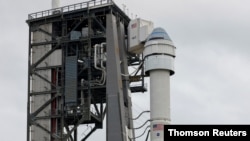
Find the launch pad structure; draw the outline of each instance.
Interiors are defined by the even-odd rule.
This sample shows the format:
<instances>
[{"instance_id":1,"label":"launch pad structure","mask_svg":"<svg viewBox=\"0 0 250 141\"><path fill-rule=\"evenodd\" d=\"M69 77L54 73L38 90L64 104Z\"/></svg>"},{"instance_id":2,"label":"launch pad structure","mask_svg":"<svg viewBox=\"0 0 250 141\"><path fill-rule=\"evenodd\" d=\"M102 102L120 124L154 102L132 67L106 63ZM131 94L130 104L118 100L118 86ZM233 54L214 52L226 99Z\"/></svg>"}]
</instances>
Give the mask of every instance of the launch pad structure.
<instances>
[{"instance_id":1,"label":"launch pad structure","mask_svg":"<svg viewBox=\"0 0 250 141\"><path fill-rule=\"evenodd\" d=\"M107 141L122 141L133 140L134 135L132 117L132 112L131 93L136 92L145 92L144 77L142 63L143 61L141 56L128 53L127 37L128 33L127 28L131 19L111 0L99 0L97 1L90 1L48 10L30 14L27 22L29 26L28 86L27 121L27 141L77 141L78 137L78 129L80 125L87 124L93 124L95 125L91 130L81 141L85 141L95 130L103 128L104 117L106 114L107 124ZM133 76L129 76L128 66L140 65L140 68ZM130 82L141 82L139 86L131 87Z\"/></svg>"},{"instance_id":2,"label":"launch pad structure","mask_svg":"<svg viewBox=\"0 0 250 141\"><path fill-rule=\"evenodd\" d=\"M88 139L97 129L102 129L104 124L104 119L106 119L106 141L134 141L137 137L141 137L145 132L142 135L135 137L134 129L139 129L146 125L149 120L150 124L147 139L150 132L151 141L164 141L164 125L170 124L170 76L174 74L174 70L175 46L166 31L162 28L153 28L153 22L145 20L139 18L131 19L111 0L93 0L67 6L59 7L60 0L52 0L52 9L30 14L27 21L29 28L28 65L28 85L27 108L27 141L75 141L79 140L84 141ZM141 126L134 128L133 121L147 111L143 111L137 118L133 118L132 113L132 108L131 93L147 91L144 82L144 78L150 76L150 118ZM84 137L78 135L80 126L92 124L93 126L87 134L84 133ZM132 73L129 72L129 66L138 66Z\"/></svg>"}]
</instances>

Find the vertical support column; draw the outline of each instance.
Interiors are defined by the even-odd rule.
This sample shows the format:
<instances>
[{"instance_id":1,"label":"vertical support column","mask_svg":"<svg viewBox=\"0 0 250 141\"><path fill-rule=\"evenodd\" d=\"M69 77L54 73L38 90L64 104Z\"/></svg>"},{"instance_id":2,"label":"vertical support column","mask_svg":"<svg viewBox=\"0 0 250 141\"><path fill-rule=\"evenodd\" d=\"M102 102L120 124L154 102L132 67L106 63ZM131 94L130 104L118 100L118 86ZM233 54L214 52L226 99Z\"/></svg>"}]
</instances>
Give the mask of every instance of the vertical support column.
<instances>
[{"instance_id":1,"label":"vertical support column","mask_svg":"<svg viewBox=\"0 0 250 141\"><path fill-rule=\"evenodd\" d=\"M27 101L27 138L26 136L27 140L28 141L30 141L30 83L31 85L30 80L30 73L31 57L31 28L29 25L29 40L28 55L28 88L27 92L28 90Z\"/></svg>"},{"instance_id":2,"label":"vertical support column","mask_svg":"<svg viewBox=\"0 0 250 141\"><path fill-rule=\"evenodd\" d=\"M77 131L78 133L77 127L74 131L74 141L77 141Z\"/></svg>"},{"instance_id":3,"label":"vertical support column","mask_svg":"<svg viewBox=\"0 0 250 141\"><path fill-rule=\"evenodd\" d=\"M88 51L88 69L87 67L88 71L88 92L89 93L85 94L84 99L85 97L84 106L84 111L89 111L84 113L86 114L84 115L86 120L90 120L91 116L90 115L91 99L92 92L91 89L91 83L90 83L92 79L91 63L91 56L92 58L91 51L91 45L92 47L91 41L92 31L91 33L92 29L92 19L89 13L88 16L88 49L87 47Z\"/></svg>"},{"instance_id":4,"label":"vertical support column","mask_svg":"<svg viewBox=\"0 0 250 141\"><path fill-rule=\"evenodd\" d=\"M51 117L51 134L56 134L57 126L57 118L53 118ZM55 99L51 102L51 116L58 114L57 113L57 98ZM57 85L57 71L56 69L52 69L52 85L53 83L56 87ZM51 93L51 94L53 98L56 94L57 93ZM51 141L55 141L55 140L51 135ZM54 87L53 89L55 90L56 88Z\"/></svg>"},{"instance_id":5,"label":"vertical support column","mask_svg":"<svg viewBox=\"0 0 250 141\"><path fill-rule=\"evenodd\" d=\"M125 121L124 116L125 118L124 111L124 102L122 88L123 90L121 74L120 61L120 57L119 53L117 29L116 18L111 14L107 14L106 21L107 30L106 34L107 40L107 85L106 83L107 91L106 99L107 107L107 141L125 141L126 139Z\"/></svg>"},{"instance_id":6,"label":"vertical support column","mask_svg":"<svg viewBox=\"0 0 250 141\"><path fill-rule=\"evenodd\" d=\"M61 113L60 126L57 128L60 129L58 132L59 133L61 138L63 138L64 134L65 119L65 115L64 111L65 105L64 101L65 97L65 84L64 79L61 79L62 95L60 101L61 99L61 111L62 111ZM65 49L69 46L68 45L67 43L64 43L62 49L62 67L61 78L65 78L65 63L66 57L65 59L66 53ZM67 21L63 20L61 24L62 24L62 37L65 37L67 34Z\"/></svg>"},{"instance_id":7,"label":"vertical support column","mask_svg":"<svg viewBox=\"0 0 250 141\"><path fill-rule=\"evenodd\" d=\"M131 93L129 85L129 76L126 74L129 74L128 68L126 47L125 44L125 33L124 24L120 21L118 24L118 33L119 49L120 53L121 67L121 73L124 74L125 74L122 78L123 91L123 95L125 107L125 116L127 128L129 129L129 133L128 133L130 138L134 138L133 121L131 120L132 118L132 110Z\"/></svg>"}]
</instances>

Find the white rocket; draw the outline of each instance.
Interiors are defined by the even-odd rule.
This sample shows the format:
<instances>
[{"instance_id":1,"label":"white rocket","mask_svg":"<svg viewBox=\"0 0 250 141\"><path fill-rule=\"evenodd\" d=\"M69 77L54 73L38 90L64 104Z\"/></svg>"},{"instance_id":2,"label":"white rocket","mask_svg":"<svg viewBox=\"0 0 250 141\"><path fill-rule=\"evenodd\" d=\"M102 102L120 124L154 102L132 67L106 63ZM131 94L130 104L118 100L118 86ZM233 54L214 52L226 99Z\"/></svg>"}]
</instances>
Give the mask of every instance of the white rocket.
<instances>
[{"instance_id":1,"label":"white rocket","mask_svg":"<svg viewBox=\"0 0 250 141\"><path fill-rule=\"evenodd\" d=\"M143 54L144 63L144 67L145 73L150 76L150 109L151 113L150 117L151 121L151 141L164 141L164 136L163 138L164 130L164 125L170 124L170 76L174 74L174 65L175 51L176 47L173 45L172 41L164 29L158 28L153 29L153 23L150 21L148 21L138 18L137 19L131 20L128 27L128 35L129 47L128 52L136 54Z\"/></svg>"},{"instance_id":2,"label":"white rocket","mask_svg":"<svg viewBox=\"0 0 250 141\"><path fill-rule=\"evenodd\" d=\"M150 100L151 122L151 141L164 141L164 137L163 135L164 129L164 125L170 124L170 75L174 75L174 65L175 51L176 47L173 44L170 38L164 29L160 28L155 28L148 38L144 47L143 55L144 53L145 72L150 75Z\"/></svg>"}]
</instances>

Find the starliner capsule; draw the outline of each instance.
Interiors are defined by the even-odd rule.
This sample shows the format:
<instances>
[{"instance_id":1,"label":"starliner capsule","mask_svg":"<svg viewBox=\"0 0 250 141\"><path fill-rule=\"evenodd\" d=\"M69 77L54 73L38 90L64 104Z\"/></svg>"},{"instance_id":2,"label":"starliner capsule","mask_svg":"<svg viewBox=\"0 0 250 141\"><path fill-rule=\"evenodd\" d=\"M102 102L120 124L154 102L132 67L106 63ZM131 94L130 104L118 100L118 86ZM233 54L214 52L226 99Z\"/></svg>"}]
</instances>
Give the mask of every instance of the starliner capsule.
<instances>
[{"instance_id":1,"label":"starliner capsule","mask_svg":"<svg viewBox=\"0 0 250 141\"><path fill-rule=\"evenodd\" d=\"M175 51L176 47L174 46L172 41L166 32L163 28L155 28L152 32L148 37L145 44L143 54L144 55L145 73L150 76L150 95L151 127L151 141L164 141L163 133L164 131L164 125L170 124L170 76L174 74L174 65Z\"/></svg>"}]
</instances>

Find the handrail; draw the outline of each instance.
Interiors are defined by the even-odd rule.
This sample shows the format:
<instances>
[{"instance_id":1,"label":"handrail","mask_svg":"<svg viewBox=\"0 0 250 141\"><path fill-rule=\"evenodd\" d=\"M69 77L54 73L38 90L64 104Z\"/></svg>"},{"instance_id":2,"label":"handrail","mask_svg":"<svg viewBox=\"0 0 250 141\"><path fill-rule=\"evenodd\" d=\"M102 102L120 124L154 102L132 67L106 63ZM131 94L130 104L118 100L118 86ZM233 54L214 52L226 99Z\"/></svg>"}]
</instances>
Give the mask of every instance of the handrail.
<instances>
[{"instance_id":1,"label":"handrail","mask_svg":"<svg viewBox=\"0 0 250 141\"><path fill-rule=\"evenodd\" d=\"M28 20L30 20L44 17L56 14L69 12L85 8L90 8L103 5L108 5L113 4L113 0L92 0L90 1L84 2L75 4L62 7L52 9L38 12L29 14L28 16Z\"/></svg>"}]
</instances>

